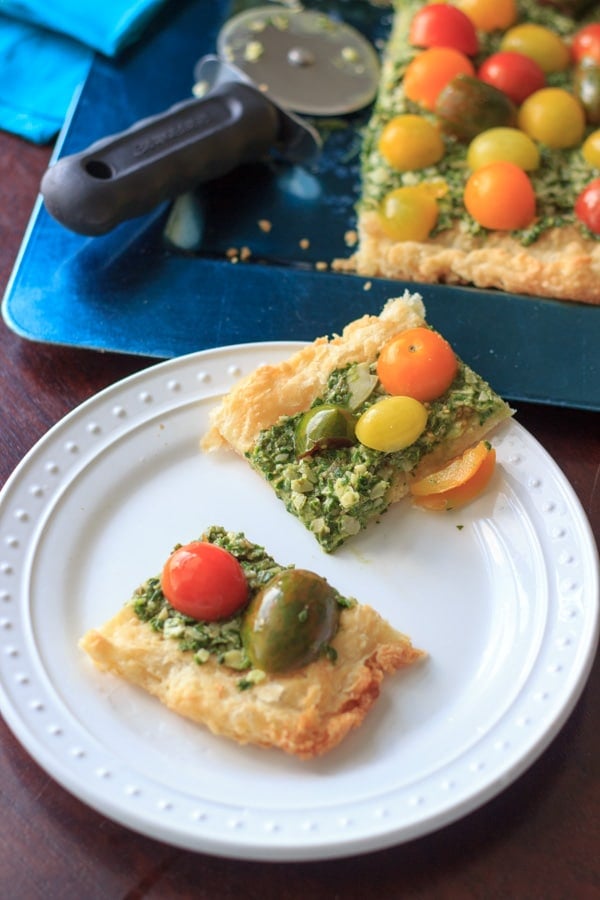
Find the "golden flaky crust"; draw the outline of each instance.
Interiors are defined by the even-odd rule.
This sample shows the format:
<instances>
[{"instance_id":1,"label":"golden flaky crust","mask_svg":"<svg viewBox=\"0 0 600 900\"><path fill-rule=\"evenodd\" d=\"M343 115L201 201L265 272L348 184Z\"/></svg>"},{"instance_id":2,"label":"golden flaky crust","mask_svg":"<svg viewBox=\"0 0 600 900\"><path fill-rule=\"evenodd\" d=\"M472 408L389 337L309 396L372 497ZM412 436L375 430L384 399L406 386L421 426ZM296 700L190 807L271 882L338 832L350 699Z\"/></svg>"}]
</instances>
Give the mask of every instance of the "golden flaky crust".
<instances>
[{"instance_id":1,"label":"golden flaky crust","mask_svg":"<svg viewBox=\"0 0 600 900\"><path fill-rule=\"evenodd\" d=\"M367 315L348 324L340 336L321 337L292 355L289 359L275 365L263 365L240 381L210 414L210 429L202 440L203 450L213 450L226 443L242 455L252 447L260 431L273 425L283 415L291 415L306 410L325 389L329 375L333 370L350 362L373 362L384 343L400 331L421 325L425 322L425 311L420 295L406 292L403 296L389 301L379 316Z\"/></svg>"},{"instance_id":2,"label":"golden flaky crust","mask_svg":"<svg viewBox=\"0 0 600 900\"><path fill-rule=\"evenodd\" d=\"M176 640L165 638L137 617L131 606L127 605L100 629L87 631L79 644L100 669L118 675L155 696L171 710L239 743L278 748L304 760L324 754L340 743L351 730L359 727L379 695L382 678L424 657L424 652L414 648L408 638L395 630L370 607L359 605L342 611L339 630L332 644L339 655L335 663L322 659L294 672L283 675L268 675L264 681L243 692L239 688L240 673L210 660L202 665L196 664L192 654L180 651Z\"/></svg>"},{"instance_id":3,"label":"golden flaky crust","mask_svg":"<svg viewBox=\"0 0 600 900\"><path fill-rule=\"evenodd\" d=\"M381 230L377 214L372 211L362 211L358 221L359 247L350 260L337 260L333 266L338 270L353 271L363 276L393 278L426 283L469 284L482 288L495 288L506 291L600 305L600 243L583 237L577 229L570 227L551 229L526 248L508 234L492 231L484 238L465 234L458 228L451 229L426 242L407 241L403 242L391 241Z\"/></svg>"}]
</instances>

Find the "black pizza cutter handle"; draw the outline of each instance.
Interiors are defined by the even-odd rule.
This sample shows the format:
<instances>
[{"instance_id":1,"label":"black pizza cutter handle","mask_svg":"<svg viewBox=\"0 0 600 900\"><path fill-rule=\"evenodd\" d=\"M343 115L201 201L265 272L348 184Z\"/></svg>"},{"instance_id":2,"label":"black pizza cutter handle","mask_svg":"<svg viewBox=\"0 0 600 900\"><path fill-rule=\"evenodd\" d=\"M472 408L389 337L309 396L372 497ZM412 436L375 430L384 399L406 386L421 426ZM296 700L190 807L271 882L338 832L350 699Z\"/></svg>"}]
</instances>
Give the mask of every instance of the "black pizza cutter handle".
<instances>
[{"instance_id":1,"label":"black pizza cutter handle","mask_svg":"<svg viewBox=\"0 0 600 900\"><path fill-rule=\"evenodd\" d=\"M163 202L186 192L201 183L220 177L241 164L260 158L270 149L294 139L287 115L274 103L249 83L232 81L217 86L209 95L179 103L159 115L141 120L122 133L99 140L83 152L61 158L45 172L41 185L41 192L48 212L60 223L76 233L91 236L102 235L124 221L147 213ZM302 128L298 119L292 125Z\"/></svg>"}]
</instances>

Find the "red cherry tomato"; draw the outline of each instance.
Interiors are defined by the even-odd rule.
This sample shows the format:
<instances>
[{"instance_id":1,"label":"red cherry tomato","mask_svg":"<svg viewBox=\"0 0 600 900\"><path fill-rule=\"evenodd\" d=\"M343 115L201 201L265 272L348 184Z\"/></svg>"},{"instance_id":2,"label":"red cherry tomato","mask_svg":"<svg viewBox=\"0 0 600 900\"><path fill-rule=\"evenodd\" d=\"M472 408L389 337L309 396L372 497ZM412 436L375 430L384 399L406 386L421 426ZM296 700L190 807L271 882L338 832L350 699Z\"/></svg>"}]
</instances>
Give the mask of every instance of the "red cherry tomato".
<instances>
[{"instance_id":1,"label":"red cherry tomato","mask_svg":"<svg viewBox=\"0 0 600 900\"><path fill-rule=\"evenodd\" d=\"M600 23L592 23L580 29L574 36L571 45L571 54L575 63L579 62L584 58L590 58L600 64Z\"/></svg>"},{"instance_id":2,"label":"red cherry tomato","mask_svg":"<svg viewBox=\"0 0 600 900\"><path fill-rule=\"evenodd\" d=\"M222 547L203 541L194 541L175 550L167 560L163 569L161 583L163 593L174 608L183 614L204 621L214 621L231 616L244 605L248 597L248 585L244 571L236 558Z\"/></svg>"},{"instance_id":3,"label":"red cherry tomato","mask_svg":"<svg viewBox=\"0 0 600 900\"><path fill-rule=\"evenodd\" d=\"M475 27L471 19L459 9L453 6L440 3L432 3L425 6L414 15L411 25L409 39L412 45L418 47L451 47L469 56L473 56L478 52L479 44Z\"/></svg>"},{"instance_id":4,"label":"red cherry tomato","mask_svg":"<svg viewBox=\"0 0 600 900\"><path fill-rule=\"evenodd\" d=\"M544 72L537 62L531 58L515 51L495 52L483 62L477 73L480 80L502 91L517 105L521 105L528 96L546 86L546 77Z\"/></svg>"},{"instance_id":5,"label":"red cherry tomato","mask_svg":"<svg viewBox=\"0 0 600 900\"><path fill-rule=\"evenodd\" d=\"M586 188L579 194L575 204L575 215L595 234L600 234L600 178L596 178L588 184Z\"/></svg>"},{"instance_id":6,"label":"red cherry tomato","mask_svg":"<svg viewBox=\"0 0 600 900\"><path fill-rule=\"evenodd\" d=\"M389 394L409 397L424 402L436 399L448 389L455 377L458 369L458 362L453 350L442 336L428 328L421 326L404 331L387 342L381 350L377 363L377 374L382 385Z\"/></svg>"}]
</instances>

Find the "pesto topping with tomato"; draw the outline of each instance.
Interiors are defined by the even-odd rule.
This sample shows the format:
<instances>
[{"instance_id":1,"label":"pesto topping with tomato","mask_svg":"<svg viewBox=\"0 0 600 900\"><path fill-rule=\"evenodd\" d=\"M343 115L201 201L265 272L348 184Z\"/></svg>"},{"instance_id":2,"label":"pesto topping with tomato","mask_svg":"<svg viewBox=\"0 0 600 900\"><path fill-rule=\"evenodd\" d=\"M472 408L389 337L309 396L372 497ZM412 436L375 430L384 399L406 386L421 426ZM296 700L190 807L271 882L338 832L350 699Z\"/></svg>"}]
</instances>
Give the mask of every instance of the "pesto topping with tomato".
<instances>
[{"instance_id":1,"label":"pesto topping with tomato","mask_svg":"<svg viewBox=\"0 0 600 900\"><path fill-rule=\"evenodd\" d=\"M279 565L262 547L248 541L242 533L234 533L213 525L202 536L200 543L214 545L226 551L241 565L248 584L248 602L241 611L215 621L205 621L183 613L174 608L163 592L160 576L151 577L136 590L130 602L137 617L166 639L175 640L182 653L192 653L195 661L202 666L212 657L220 664L243 673L237 686L244 691L265 678L265 671L284 671L306 664L322 654L335 663L336 654L329 642L337 627L337 616L341 609L354 605L355 600L343 596L316 574ZM324 627L322 611L323 604L328 604L328 616Z\"/></svg>"},{"instance_id":2,"label":"pesto topping with tomato","mask_svg":"<svg viewBox=\"0 0 600 900\"><path fill-rule=\"evenodd\" d=\"M394 29L382 67L381 85L371 119L365 131L362 153L362 194L360 204L364 210L378 209L384 197L396 189L431 182L444 183L444 190L436 193L439 217L429 236L433 237L459 224L463 232L484 238L488 230L467 213L463 198L466 181L470 173L466 160L466 144L447 134L443 134L444 156L434 165L402 171L395 170L381 154L378 147L379 138L385 125L396 116L414 114L436 123L435 114L405 96L403 81L409 63L423 50L408 43L410 24L416 12L424 6L422 2L396 0ZM570 225L579 228L587 238L600 238L589 230L575 215L574 208L578 196L597 172L583 158L580 145L558 150L540 144L541 163L538 168L528 173L536 198L536 217L532 224L510 233L525 246L530 245L548 229ZM593 21L597 14L593 12L577 21L560 13L551 6L531 0L518 0L519 22L524 21L544 26L563 38L567 38L588 21ZM479 52L472 60L476 70L487 57L499 50L503 31L479 32ZM573 66L565 70L547 74L547 86L564 88L571 92L574 73ZM598 126L588 125L584 137Z\"/></svg>"},{"instance_id":3,"label":"pesto topping with tomato","mask_svg":"<svg viewBox=\"0 0 600 900\"><path fill-rule=\"evenodd\" d=\"M261 432L255 446L247 455L250 462L270 483L288 511L297 516L314 535L325 551L330 552L364 528L370 520L383 514L390 504L390 491L396 475L413 471L423 457L459 435L469 421L484 422L506 405L484 380L459 360L457 374L449 389L438 398L426 404L427 420L425 430L410 446L395 452L380 452L357 442L349 446L324 449L314 454L298 458L295 445L296 428L303 414L283 417L272 427ZM375 375L376 363L370 367L371 387L367 396L354 406L356 381L365 383L364 373L359 373L361 366L352 363L331 373L325 393L314 402L312 408L325 404L333 404L350 410L358 417L379 400L387 395Z\"/></svg>"},{"instance_id":4,"label":"pesto topping with tomato","mask_svg":"<svg viewBox=\"0 0 600 900\"><path fill-rule=\"evenodd\" d=\"M220 663L239 670L249 669L251 665L242 645L241 634L243 611L220 621L205 622L179 612L169 603L162 590L160 576L150 578L135 591L131 601L136 615L165 637L177 640L181 650L193 653L197 663L205 663L212 654ZM250 597L256 593L276 575L286 568L278 565L262 547L248 541L243 534L231 532L214 525L202 536L202 540L223 548L233 555L243 568L248 584Z\"/></svg>"}]
</instances>

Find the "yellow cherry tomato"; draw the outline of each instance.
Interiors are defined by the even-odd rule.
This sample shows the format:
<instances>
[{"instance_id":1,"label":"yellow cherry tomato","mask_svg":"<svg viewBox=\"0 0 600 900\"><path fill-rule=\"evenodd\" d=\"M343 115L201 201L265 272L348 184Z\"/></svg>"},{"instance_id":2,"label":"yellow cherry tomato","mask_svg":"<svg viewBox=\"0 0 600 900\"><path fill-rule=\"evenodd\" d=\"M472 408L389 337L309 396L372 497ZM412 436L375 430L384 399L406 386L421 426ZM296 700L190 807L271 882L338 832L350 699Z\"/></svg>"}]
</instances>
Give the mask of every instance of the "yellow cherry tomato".
<instances>
[{"instance_id":1,"label":"yellow cherry tomato","mask_svg":"<svg viewBox=\"0 0 600 900\"><path fill-rule=\"evenodd\" d=\"M426 240L438 221L438 208L435 196L435 191L429 190L426 185L416 185L397 188L386 195L381 202L379 210L379 218L382 229L386 235L393 240L400 241L421 241Z\"/></svg>"},{"instance_id":2,"label":"yellow cherry tomato","mask_svg":"<svg viewBox=\"0 0 600 900\"><path fill-rule=\"evenodd\" d=\"M600 129L597 129L588 136L582 146L582 155L587 163L595 168L600 168Z\"/></svg>"},{"instance_id":3,"label":"yellow cherry tomato","mask_svg":"<svg viewBox=\"0 0 600 900\"><path fill-rule=\"evenodd\" d=\"M489 483L495 470L496 456L494 448L486 441L482 441L474 447L467 449L461 457L453 460L441 470L414 482L410 487L413 500L417 505L433 510L449 510L463 506L480 495Z\"/></svg>"},{"instance_id":4,"label":"yellow cherry tomato","mask_svg":"<svg viewBox=\"0 0 600 900\"><path fill-rule=\"evenodd\" d=\"M497 127L482 132L473 139L467 151L467 163L470 169L474 171L493 162L506 161L514 163L525 171L532 171L538 168L540 163L540 154L536 144L526 133L516 128L504 127Z\"/></svg>"},{"instance_id":5,"label":"yellow cherry tomato","mask_svg":"<svg viewBox=\"0 0 600 900\"><path fill-rule=\"evenodd\" d=\"M580 102L571 94L563 88L547 87L533 93L524 102L518 112L518 126L534 140L554 149L563 149L576 146L582 141L586 125L585 112Z\"/></svg>"},{"instance_id":6,"label":"yellow cherry tomato","mask_svg":"<svg viewBox=\"0 0 600 900\"><path fill-rule=\"evenodd\" d=\"M505 30L515 23L518 15L515 0L459 0L457 7L467 14L477 29L486 32L497 30Z\"/></svg>"},{"instance_id":7,"label":"yellow cherry tomato","mask_svg":"<svg viewBox=\"0 0 600 900\"><path fill-rule=\"evenodd\" d=\"M426 407L415 398L403 396L389 396L380 400L367 409L358 419L355 432L357 439L367 447L383 452L394 452L404 449L414 443L425 430L428 416Z\"/></svg>"},{"instance_id":8,"label":"yellow cherry tomato","mask_svg":"<svg viewBox=\"0 0 600 900\"><path fill-rule=\"evenodd\" d=\"M391 167L399 171L405 171L424 168L435 164L443 157L445 149L444 143L439 130L432 122L419 115L407 114L396 116L389 121L382 130L378 146L381 154Z\"/></svg>"},{"instance_id":9,"label":"yellow cherry tomato","mask_svg":"<svg viewBox=\"0 0 600 900\"><path fill-rule=\"evenodd\" d=\"M532 23L523 23L510 28L504 35L500 44L500 50L517 52L534 59L546 74L563 71L567 69L570 63L570 51L568 46L557 33L544 26Z\"/></svg>"}]
</instances>

